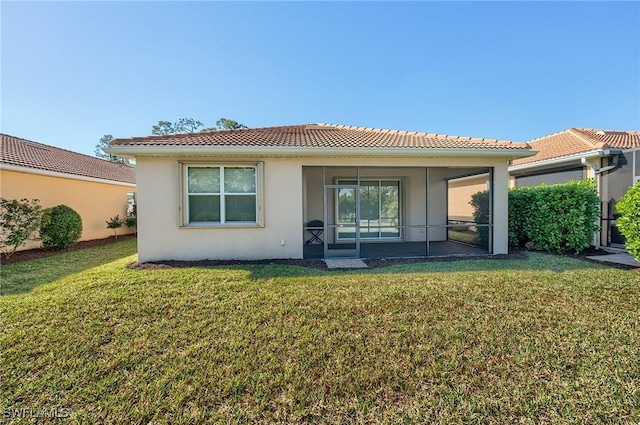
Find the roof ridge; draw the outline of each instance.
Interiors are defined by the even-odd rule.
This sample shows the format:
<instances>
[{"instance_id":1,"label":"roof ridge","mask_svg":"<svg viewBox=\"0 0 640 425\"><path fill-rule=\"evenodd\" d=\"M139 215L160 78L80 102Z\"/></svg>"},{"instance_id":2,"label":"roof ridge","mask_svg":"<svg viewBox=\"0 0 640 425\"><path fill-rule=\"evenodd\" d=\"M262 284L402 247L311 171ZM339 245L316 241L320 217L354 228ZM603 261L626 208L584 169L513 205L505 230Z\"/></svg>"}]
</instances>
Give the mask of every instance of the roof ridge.
<instances>
[{"instance_id":1,"label":"roof ridge","mask_svg":"<svg viewBox=\"0 0 640 425\"><path fill-rule=\"evenodd\" d=\"M580 130L577 128L573 127L568 129L569 133L577 137L584 142L587 143L596 148L604 148L608 146L606 143L594 138Z\"/></svg>"},{"instance_id":2,"label":"roof ridge","mask_svg":"<svg viewBox=\"0 0 640 425\"><path fill-rule=\"evenodd\" d=\"M529 143L539 141L550 137L559 135L564 133L569 132L569 129L565 129L563 130L557 131L557 132L546 135L541 136L533 139L528 140L526 143Z\"/></svg>"},{"instance_id":3,"label":"roof ridge","mask_svg":"<svg viewBox=\"0 0 640 425\"><path fill-rule=\"evenodd\" d=\"M321 125L316 123L317 124L304 124L280 126L256 127L250 127L246 128L211 130L188 133L153 134L142 136L135 136L123 138L115 136L113 140L131 140L143 138L146 139L152 139L181 138L190 137L196 135L204 135L237 132L253 131L258 130L262 130L302 127L309 125Z\"/></svg>"},{"instance_id":4,"label":"roof ridge","mask_svg":"<svg viewBox=\"0 0 640 425\"><path fill-rule=\"evenodd\" d=\"M575 129L580 131L583 132L591 131L595 133L596 133L601 131L607 133L607 132L614 133L619 133L636 134L640 134L640 130L626 130L606 129L586 128L574 127Z\"/></svg>"},{"instance_id":5,"label":"roof ridge","mask_svg":"<svg viewBox=\"0 0 640 425\"><path fill-rule=\"evenodd\" d=\"M421 136L429 138L446 139L453 139L463 141L496 142L495 143L513 144L513 141L465 136L461 136L442 134L413 131L403 130L395 130L379 128L350 126L327 123L319 123L316 125L328 126L332 126L336 128L343 129L361 131L366 131L387 134L399 134L415 136Z\"/></svg>"}]
</instances>

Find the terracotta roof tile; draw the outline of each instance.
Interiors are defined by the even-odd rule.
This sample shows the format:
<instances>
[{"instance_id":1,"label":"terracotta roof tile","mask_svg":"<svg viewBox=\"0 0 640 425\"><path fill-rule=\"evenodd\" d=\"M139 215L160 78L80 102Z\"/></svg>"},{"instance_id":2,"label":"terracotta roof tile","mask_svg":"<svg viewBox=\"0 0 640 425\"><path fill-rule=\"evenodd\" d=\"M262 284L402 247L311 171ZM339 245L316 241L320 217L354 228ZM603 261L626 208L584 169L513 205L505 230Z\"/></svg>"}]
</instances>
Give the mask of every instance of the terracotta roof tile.
<instances>
[{"instance_id":1,"label":"terracotta roof tile","mask_svg":"<svg viewBox=\"0 0 640 425\"><path fill-rule=\"evenodd\" d=\"M136 183L134 167L115 163L51 146L19 138L4 134L0 134L0 163L81 176L134 184Z\"/></svg>"},{"instance_id":2,"label":"terracotta roof tile","mask_svg":"<svg viewBox=\"0 0 640 425\"><path fill-rule=\"evenodd\" d=\"M582 128L573 128L577 132L583 134L592 139L597 140L605 144L607 147L621 149L626 149L636 147L640 147L640 131L628 131L606 130Z\"/></svg>"},{"instance_id":3,"label":"terracotta roof tile","mask_svg":"<svg viewBox=\"0 0 640 425\"><path fill-rule=\"evenodd\" d=\"M530 157L518 159L513 161L514 166L547 160L555 158L587 152L594 150L611 148L618 149L625 149L640 146L640 132L634 131L626 131L604 130L580 128L571 128L566 130L539 138L527 142L533 151L539 151L536 155Z\"/></svg>"},{"instance_id":4,"label":"terracotta roof tile","mask_svg":"<svg viewBox=\"0 0 640 425\"><path fill-rule=\"evenodd\" d=\"M503 149L526 150L530 148L527 144L478 138L451 136L423 133L348 126L325 124L309 124L288 126L203 132L196 133L138 137L126 139L114 139L111 143L111 147L124 146L228 146L261 147L348 148L408 148L413 149L436 148L459 149Z\"/></svg>"}]
</instances>

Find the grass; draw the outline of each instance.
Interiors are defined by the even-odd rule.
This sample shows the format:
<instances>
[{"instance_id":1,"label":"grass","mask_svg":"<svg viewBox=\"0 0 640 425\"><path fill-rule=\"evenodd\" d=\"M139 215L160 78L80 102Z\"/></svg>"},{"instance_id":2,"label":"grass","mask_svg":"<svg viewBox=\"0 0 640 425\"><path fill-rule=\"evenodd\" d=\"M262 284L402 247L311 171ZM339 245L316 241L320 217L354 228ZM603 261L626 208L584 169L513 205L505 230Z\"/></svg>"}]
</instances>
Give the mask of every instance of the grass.
<instances>
[{"instance_id":1,"label":"grass","mask_svg":"<svg viewBox=\"0 0 640 425\"><path fill-rule=\"evenodd\" d=\"M0 266L0 295L18 294L30 291L36 286L52 282L60 278L120 259L136 254L136 239L130 239L125 242L104 245L88 249L73 251L52 257Z\"/></svg>"},{"instance_id":2,"label":"grass","mask_svg":"<svg viewBox=\"0 0 640 425\"><path fill-rule=\"evenodd\" d=\"M448 229L448 238L451 240L462 242L474 245L478 245L479 241L479 236L477 232L467 231L459 231Z\"/></svg>"},{"instance_id":3,"label":"grass","mask_svg":"<svg viewBox=\"0 0 640 425\"><path fill-rule=\"evenodd\" d=\"M570 258L532 253L528 260L484 260L414 264L364 271L334 272L279 265L144 270L129 270L131 241L110 246L102 255L124 255L120 259L90 268L78 256L74 262L62 256L38 260L37 265L17 264L3 267L2 278L23 285L13 294L0 297L2 316L0 387L0 408L65 408L77 423L191 424L208 423L640 423L640 281L638 273L602 267ZM59 274L53 281L46 272L35 273L39 267ZM56 272L58 264L68 271Z\"/></svg>"}]
</instances>

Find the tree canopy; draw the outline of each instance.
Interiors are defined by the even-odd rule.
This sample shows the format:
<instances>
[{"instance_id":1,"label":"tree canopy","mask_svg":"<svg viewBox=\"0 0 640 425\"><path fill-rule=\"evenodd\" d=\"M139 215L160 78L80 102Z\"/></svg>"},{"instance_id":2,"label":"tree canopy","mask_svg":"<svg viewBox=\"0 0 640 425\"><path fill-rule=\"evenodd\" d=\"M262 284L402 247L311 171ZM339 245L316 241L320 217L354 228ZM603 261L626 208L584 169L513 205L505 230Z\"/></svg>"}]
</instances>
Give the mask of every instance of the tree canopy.
<instances>
[{"instance_id":1,"label":"tree canopy","mask_svg":"<svg viewBox=\"0 0 640 425\"><path fill-rule=\"evenodd\" d=\"M109 143L113 138L112 134L107 134L100 138L98 143L95 148L95 156L102 159L116 163L124 164L124 159L120 157L108 154L104 150L109 147Z\"/></svg>"},{"instance_id":2,"label":"tree canopy","mask_svg":"<svg viewBox=\"0 0 640 425\"><path fill-rule=\"evenodd\" d=\"M161 120L156 124L151 127L151 135L164 135L200 132L207 131L230 130L248 128L247 126L231 119L225 118L220 118L216 123L216 127L205 127L201 121L190 118L181 118L174 122ZM95 156L116 163L124 163L124 159L120 157L108 154L103 150L109 147L109 143L113 138L112 134L107 134L100 139L95 149Z\"/></svg>"},{"instance_id":3,"label":"tree canopy","mask_svg":"<svg viewBox=\"0 0 640 425\"><path fill-rule=\"evenodd\" d=\"M181 118L174 123L167 121L159 121L158 124L152 126L152 130L151 131L153 135L180 134L181 133L192 133L197 131L202 127L204 127L204 124L198 120L191 118Z\"/></svg>"},{"instance_id":4,"label":"tree canopy","mask_svg":"<svg viewBox=\"0 0 640 425\"><path fill-rule=\"evenodd\" d=\"M248 128L248 127L234 120L225 118L221 118L216 121L216 127L203 129L202 131L228 130Z\"/></svg>"}]
</instances>

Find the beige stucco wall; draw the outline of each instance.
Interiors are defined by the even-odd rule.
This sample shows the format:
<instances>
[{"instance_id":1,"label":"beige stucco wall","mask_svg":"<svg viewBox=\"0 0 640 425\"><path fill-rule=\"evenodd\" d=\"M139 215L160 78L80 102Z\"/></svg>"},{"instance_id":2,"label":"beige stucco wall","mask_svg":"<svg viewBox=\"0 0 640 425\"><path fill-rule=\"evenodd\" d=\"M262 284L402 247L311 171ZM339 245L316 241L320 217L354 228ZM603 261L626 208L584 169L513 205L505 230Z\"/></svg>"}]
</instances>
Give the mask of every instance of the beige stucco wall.
<instances>
[{"instance_id":1,"label":"beige stucco wall","mask_svg":"<svg viewBox=\"0 0 640 425\"><path fill-rule=\"evenodd\" d=\"M74 178L58 177L0 169L0 195L7 199L39 199L41 205L45 208L63 204L72 208L81 216L83 224L83 231L80 240L89 240L106 238L113 235L113 230L107 229L105 221L117 214L126 218L127 193L136 191L135 187L124 185L79 180ZM40 242L29 241L22 249L32 249L40 246ZM118 234L133 233L133 229L124 226L118 230Z\"/></svg>"},{"instance_id":2,"label":"beige stucco wall","mask_svg":"<svg viewBox=\"0 0 640 425\"><path fill-rule=\"evenodd\" d=\"M179 185L181 166L177 159L151 158L137 158L138 216L139 225L138 232L139 261L144 262L158 260L247 259L282 258L301 258L303 233L302 214L302 167L297 163L281 159L264 161L264 227L181 227L180 197L181 193ZM238 160L245 163L258 161L245 159ZM206 160L198 157L198 161Z\"/></svg>"},{"instance_id":3,"label":"beige stucco wall","mask_svg":"<svg viewBox=\"0 0 640 425\"><path fill-rule=\"evenodd\" d=\"M310 175L303 176L303 167L339 166L384 167L494 167L495 205L500 206L494 212L494 254L504 254L508 251L507 236L507 160L498 158L256 158L160 157L136 157L139 233L138 244L140 262L167 260L303 258L304 222L313 219L321 219L322 197L314 197L317 201L309 202L310 193L305 193L304 187L309 185ZM193 161L217 163L222 162L264 162L264 227L205 227L195 228L181 226L181 191L180 184L181 162L189 163ZM433 183L430 193L430 220L446 222L446 185L443 178L452 174L455 170L431 169ZM409 174L411 178L407 191L415 191L416 209L408 208L406 213L424 216L424 212L418 210L420 192L424 196L423 186L427 178ZM419 234L411 236L421 238Z\"/></svg>"}]
</instances>

